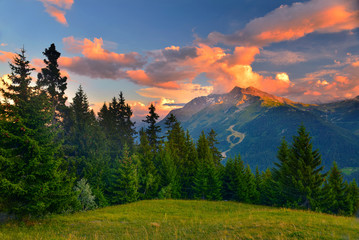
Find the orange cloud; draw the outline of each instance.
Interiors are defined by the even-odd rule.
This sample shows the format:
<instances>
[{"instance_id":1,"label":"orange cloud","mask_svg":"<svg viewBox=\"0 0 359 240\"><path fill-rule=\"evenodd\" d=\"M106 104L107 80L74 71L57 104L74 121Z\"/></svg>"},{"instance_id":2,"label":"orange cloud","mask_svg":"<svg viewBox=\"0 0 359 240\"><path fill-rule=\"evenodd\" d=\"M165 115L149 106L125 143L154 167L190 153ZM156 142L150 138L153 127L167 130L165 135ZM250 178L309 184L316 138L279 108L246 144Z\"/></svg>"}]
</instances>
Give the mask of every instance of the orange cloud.
<instances>
[{"instance_id":1,"label":"orange cloud","mask_svg":"<svg viewBox=\"0 0 359 240\"><path fill-rule=\"evenodd\" d=\"M66 20L65 16L66 12L58 9L55 7L50 5L46 7L45 11L50 14L50 16L54 17L58 22L66 26L68 26L67 20Z\"/></svg>"},{"instance_id":2,"label":"orange cloud","mask_svg":"<svg viewBox=\"0 0 359 240\"><path fill-rule=\"evenodd\" d=\"M9 74L7 74L3 75L0 79L0 89L2 89L6 87L6 84L11 84L11 81L8 75ZM2 95L0 90L0 103L2 100ZM3 82L4 80L5 84Z\"/></svg>"},{"instance_id":3,"label":"orange cloud","mask_svg":"<svg viewBox=\"0 0 359 240\"><path fill-rule=\"evenodd\" d=\"M42 2L45 8L45 10L49 15L53 17L60 23L66 26L68 26L68 24L65 15L66 14L65 10L70 10L74 2L74 0L38 0Z\"/></svg>"},{"instance_id":4,"label":"orange cloud","mask_svg":"<svg viewBox=\"0 0 359 240\"><path fill-rule=\"evenodd\" d=\"M1 55L0 56L0 62L5 62L10 61L15 57L13 56L17 55L11 52L2 51L0 50Z\"/></svg>"},{"instance_id":5,"label":"orange cloud","mask_svg":"<svg viewBox=\"0 0 359 240\"><path fill-rule=\"evenodd\" d=\"M357 0L310 0L312 1L301 3L295 3L290 6L283 5L263 17L257 18L249 22L244 29L231 35L225 35L217 32L209 33L208 40L212 43L224 43L228 45L244 45L265 46L272 43L298 39L314 32L329 33L340 32L346 30L352 30L359 27L359 22L358 20L359 12Z\"/></svg>"}]
</instances>

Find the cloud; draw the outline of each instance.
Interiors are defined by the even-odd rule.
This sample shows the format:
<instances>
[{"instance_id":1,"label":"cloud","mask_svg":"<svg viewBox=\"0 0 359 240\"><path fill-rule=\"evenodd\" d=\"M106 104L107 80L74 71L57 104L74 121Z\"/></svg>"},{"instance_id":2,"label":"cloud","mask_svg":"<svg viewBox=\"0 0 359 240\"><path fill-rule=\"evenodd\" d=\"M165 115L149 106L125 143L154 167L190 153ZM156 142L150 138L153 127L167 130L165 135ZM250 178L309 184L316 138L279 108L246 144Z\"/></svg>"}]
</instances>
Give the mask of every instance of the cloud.
<instances>
[{"instance_id":1,"label":"cloud","mask_svg":"<svg viewBox=\"0 0 359 240\"><path fill-rule=\"evenodd\" d=\"M208 35L207 41L213 44L222 43L229 45L245 45L261 47L266 46L272 43L299 39L313 32L324 33L331 33L340 32L346 30L352 30L359 27L359 8L356 0L313 0L303 3L295 3L290 6L286 5L281 6L263 17L257 18L249 22L244 29L229 35L225 35L217 32L213 32Z\"/></svg>"},{"instance_id":2,"label":"cloud","mask_svg":"<svg viewBox=\"0 0 359 240\"><path fill-rule=\"evenodd\" d=\"M53 17L60 23L66 26L68 26L68 24L65 16L66 12L58 9L56 7L49 5L47 5L45 11L50 14L49 15Z\"/></svg>"},{"instance_id":3,"label":"cloud","mask_svg":"<svg viewBox=\"0 0 359 240\"><path fill-rule=\"evenodd\" d=\"M171 104L175 104L173 103L179 104L186 103L196 97L209 95L209 94L213 92L213 87L211 86L201 86L200 84L186 83L180 83L178 89L165 89L157 87L143 88L136 92L142 96L152 98L158 98L158 99L162 98L171 99L175 101Z\"/></svg>"},{"instance_id":4,"label":"cloud","mask_svg":"<svg viewBox=\"0 0 359 240\"><path fill-rule=\"evenodd\" d=\"M68 26L68 23L65 16L66 14L66 10L70 10L74 2L74 0L37 0L42 2L45 8L45 10L49 15L53 17L60 23L66 26Z\"/></svg>"},{"instance_id":5,"label":"cloud","mask_svg":"<svg viewBox=\"0 0 359 240\"><path fill-rule=\"evenodd\" d=\"M269 62L276 65L290 65L295 64L300 62L304 62L308 60L308 58L305 54L298 52L289 51L285 50L283 51L274 51L262 50L260 54L259 58L256 59L256 62Z\"/></svg>"},{"instance_id":6,"label":"cloud","mask_svg":"<svg viewBox=\"0 0 359 240\"><path fill-rule=\"evenodd\" d=\"M0 46L7 46L9 44L3 43L1 43Z\"/></svg>"},{"instance_id":7,"label":"cloud","mask_svg":"<svg viewBox=\"0 0 359 240\"><path fill-rule=\"evenodd\" d=\"M114 80L127 78L127 69L134 70L141 67L145 64L145 59L139 54L135 52L121 54L109 51L103 48L104 43L102 38L96 38L92 41L88 39L77 40L73 37L68 37L63 39L66 50L72 53L82 53L82 57L77 56L73 57L60 57L59 62L60 66L71 72L81 75L93 78L112 79Z\"/></svg>"},{"instance_id":8,"label":"cloud","mask_svg":"<svg viewBox=\"0 0 359 240\"><path fill-rule=\"evenodd\" d=\"M0 62L7 62L12 60L16 54L11 52L1 51L0 49Z\"/></svg>"}]
</instances>

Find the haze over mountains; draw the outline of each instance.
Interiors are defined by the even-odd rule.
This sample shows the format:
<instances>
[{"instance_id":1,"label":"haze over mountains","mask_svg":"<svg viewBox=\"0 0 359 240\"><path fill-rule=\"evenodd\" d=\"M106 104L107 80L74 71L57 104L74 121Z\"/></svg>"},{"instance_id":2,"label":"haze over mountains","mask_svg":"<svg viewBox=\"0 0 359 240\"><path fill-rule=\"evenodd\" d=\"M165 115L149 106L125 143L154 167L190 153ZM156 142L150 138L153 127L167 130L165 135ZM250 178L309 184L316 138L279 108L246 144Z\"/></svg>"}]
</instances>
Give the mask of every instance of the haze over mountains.
<instances>
[{"instance_id":1,"label":"haze over mountains","mask_svg":"<svg viewBox=\"0 0 359 240\"><path fill-rule=\"evenodd\" d=\"M348 167L359 167L359 96L353 99L318 105L305 104L292 101L288 99L269 94L252 87L244 88L236 87L227 94L213 94L193 99L182 108L171 111L194 138L198 137L203 129L206 133L212 129L217 131L219 143L218 147L225 156L233 156L240 153L243 160L249 164L253 170L257 165L261 171L274 165L278 148L283 137L290 143L300 124L304 125L311 135L314 148L319 148L325 169L329 169L335 160L341 168Z\"/></svg>"}]
</instances>

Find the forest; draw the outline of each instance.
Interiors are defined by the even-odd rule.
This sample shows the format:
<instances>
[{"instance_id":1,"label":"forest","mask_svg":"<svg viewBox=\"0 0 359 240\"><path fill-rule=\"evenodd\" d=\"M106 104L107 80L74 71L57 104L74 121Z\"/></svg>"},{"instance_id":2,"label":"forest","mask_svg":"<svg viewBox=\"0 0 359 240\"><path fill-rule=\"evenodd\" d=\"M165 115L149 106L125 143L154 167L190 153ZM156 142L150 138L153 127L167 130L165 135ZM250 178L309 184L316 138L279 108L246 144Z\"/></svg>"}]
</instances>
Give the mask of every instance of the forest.
<instances>
[{"instance_id":1,"label":"forest","mask_svg":"<svg viewBox=\"0 0 359 240\"><path fill-rule=\"evenodd\" d=\"M133 113L122 92L104 105L96 115L91 109L86 94L80 85L70 104L66 105L67 78L61 76L58 61L60 54L54 44L43 51L45 65L34 82L31 75L34 71L26 57L24 48L18 53L10 64L9 84L3 80L2 99L0 106L0 211L15 215L20 218L29 217L41 217L51 213L69 213L148 199L181 199L228 200L255 204L302 209L341 215L354 215L359 209L359 189L354 179L351 183L343 180L343 175L334 161L330 172L323 172L322 160L319 150L313 149L310 135L303 125L298 126L297 134L290 143L283 139L278 151L275 167L262 172L251 169L239 155L227 159L224 165L221 152L217 148L216 134L213 130L209 132L203 132L197 140L192 139L188 131L184 130L174 115L167 116L164 129L160 128L155 106L151 104L148 114L144 120L146 127L137 132L132 117Z\"/></svg>"}]
</instances>

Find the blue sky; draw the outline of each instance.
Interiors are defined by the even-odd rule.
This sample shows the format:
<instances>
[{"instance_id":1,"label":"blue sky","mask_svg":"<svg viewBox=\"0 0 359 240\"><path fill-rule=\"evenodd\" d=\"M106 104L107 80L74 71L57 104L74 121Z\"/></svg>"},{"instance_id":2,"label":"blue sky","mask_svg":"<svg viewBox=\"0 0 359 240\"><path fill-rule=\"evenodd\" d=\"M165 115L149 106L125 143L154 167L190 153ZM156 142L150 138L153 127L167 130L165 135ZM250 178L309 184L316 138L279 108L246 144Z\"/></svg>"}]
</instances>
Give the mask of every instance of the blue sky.
<instances>
[{"instance_id":1,"label":"blue sky","mask_svg":"<svg viewBox=\"0 0 359 240\"><path fill-rule=\"evenodd\" d=\"M182 104L197 96L225 92L236 86L246 87L253 86L270 93L305 102L324 102L354 97L359 94L359 8L357 0L313 0L309 1L249 0L226 1L190 0L173 1L163 0L146 1L134 0L101 1L89 0L85 1L73 0L5 0L0 2L0 7L3 11L0 17L0 77L9 73L8 61L11 61L12 54L24 46L28 57L37 70L41 69L42 52L53 43L62 54L60 67L69 77L67 94L70 100L81 83L95 109L122 91L134 110L137 117L141 117L146 113L148 104L154 101L159 111L163 115L174 107L167 103Z\"/></svg>"}]
</instances>

